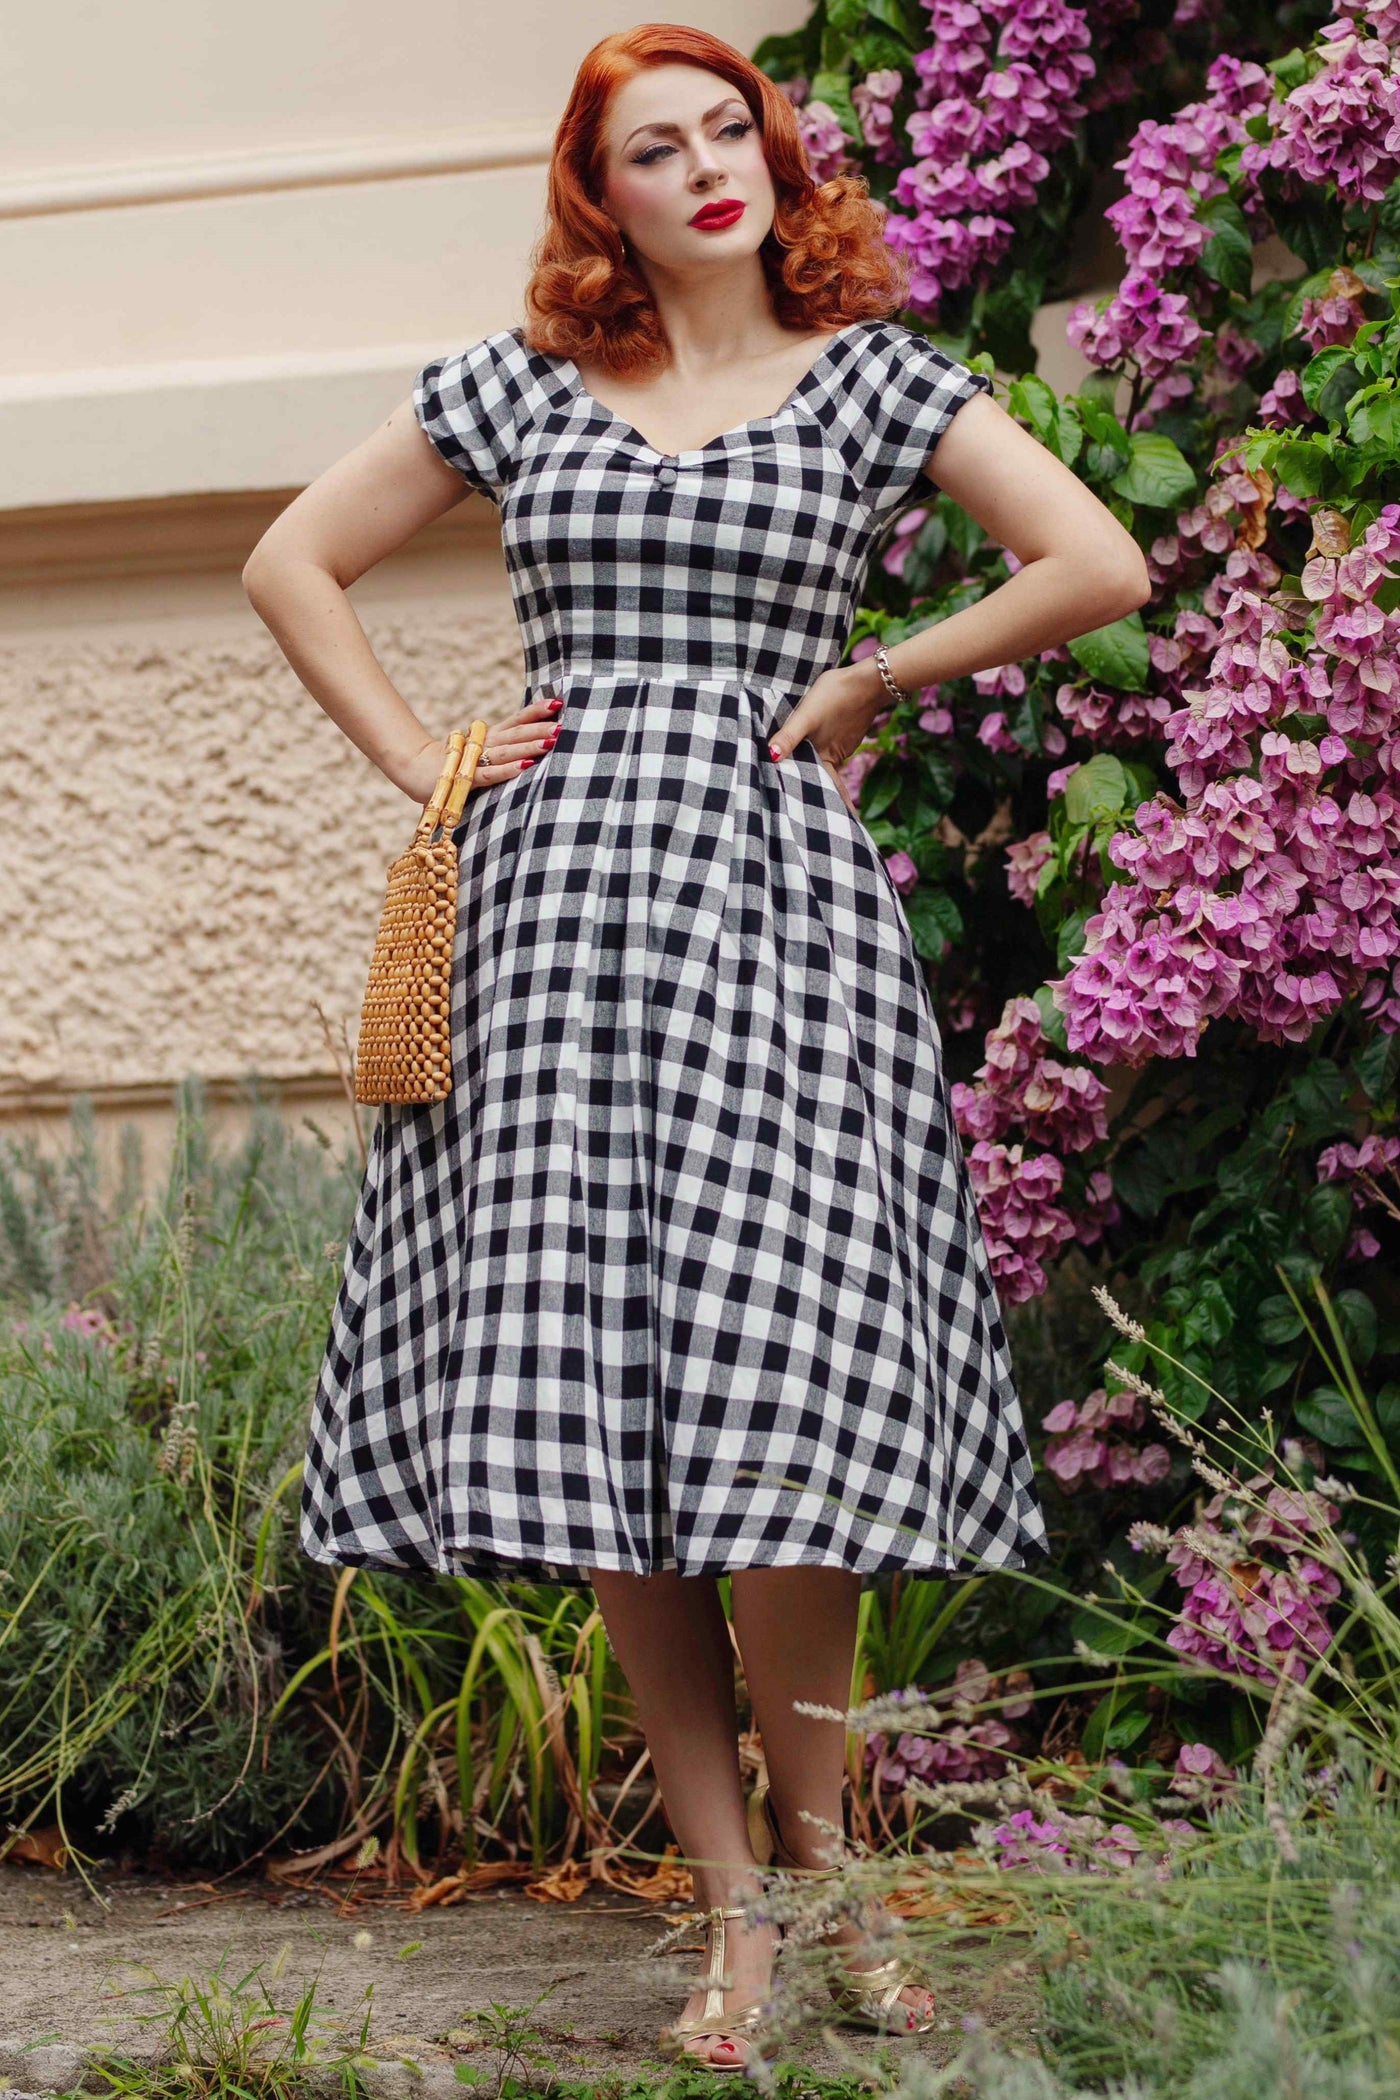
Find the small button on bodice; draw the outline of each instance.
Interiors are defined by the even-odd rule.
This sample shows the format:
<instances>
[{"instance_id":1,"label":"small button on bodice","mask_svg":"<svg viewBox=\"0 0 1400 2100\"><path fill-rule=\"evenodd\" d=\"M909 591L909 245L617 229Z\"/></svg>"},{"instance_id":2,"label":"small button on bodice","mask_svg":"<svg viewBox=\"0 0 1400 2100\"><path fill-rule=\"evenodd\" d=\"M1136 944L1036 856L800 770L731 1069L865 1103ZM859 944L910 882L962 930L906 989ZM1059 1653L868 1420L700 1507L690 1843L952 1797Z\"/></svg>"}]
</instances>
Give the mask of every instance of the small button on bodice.
<instances>
[{"instance_id":1,"label":"small button on bodice","mask_svg":"<svg viewBox=\"0 0 1400 2100\"><path fill-rule=\"evenodd\" d=\"M676 479L676 468L674 462L674 456L666 455L661 458L655 470L655 478L660 485L667 487L673 485Z\"/></svg>"}]
</instances>

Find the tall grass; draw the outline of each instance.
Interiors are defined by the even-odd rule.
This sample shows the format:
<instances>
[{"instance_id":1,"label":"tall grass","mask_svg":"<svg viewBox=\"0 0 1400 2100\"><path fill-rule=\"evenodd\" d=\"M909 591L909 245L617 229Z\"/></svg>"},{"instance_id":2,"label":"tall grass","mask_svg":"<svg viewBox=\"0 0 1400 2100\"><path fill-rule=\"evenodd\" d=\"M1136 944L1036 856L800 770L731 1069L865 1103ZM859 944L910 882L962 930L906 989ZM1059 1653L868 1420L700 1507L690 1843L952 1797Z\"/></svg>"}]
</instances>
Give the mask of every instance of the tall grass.
<instances>
[{"instance_id":1,"label":"tall grass","mask_svg":"<svg viewBox=\"0 0 1400 2100\"><path fill-rule=\"evenodd\" d=\"M1144 1757L1133 1768L1110 1757L1013 1756L1006 1778L975 1787L908 1785L926 1808L961 1811L971 1825L970 1863L948 1878L927 1862L864 1857L835 1898L793 1890L768 1900L812 1967L823 1925L879 1895L911 1912L896 1940L926 1974L956 1987L974 1920L979 1945L999 1944L1005 1973L1040 1976L1045 2033L1036 2057L1015 2057L982 2036L944 2072L918 2071L899 2087L905 2100L957 2093L981 2100L1178 2100L1377 2100L1400 2091L1400 1490L1389 1440L1359 1375L1325 1286L1314 1280L1306 1301L1280 1273L1338 1391L1353 1407L1364 1464L1345 1480L1319 1475L1307 1444L1280 1437L1267 1410L1253 1418L1156 1346L1102 1293L1100 1301L1123 1333L1203 1388L1211 1411L1186 1420L1141 1376L1136 1386L1220 1505L1212 1527L1195 1517L1184 1534L1192 1552L1236 1583L1258 1580L1260 1521L1269 1516L1279 1552L1338 1580L1329 1639L1273 1651L1274 1672L1258 1674L1272 1651L1241 1639L1210 1660L1167 1644L1182 1600L1149 1564L1168 1542L1166 1530L1140 1526L1143 1570L1104 1563L1104 1593L1080 1605L1074 1654L1039 1659L1037 1697L1116 1709L1150 1689L1176 1703L1184 1733L1214 1696L1248 1719L1241 1764L1195 1782ZM947 1719L931 1706L875 1700L849 1711L847 1726L935 1734Z\"/></svg>"},{"instance_id":2,"label":"tall grass","mask_svg":"<svg viewBox=\"0 0 1400 2100\"><path fill-rule=\"evenodd\" d=\"M69 1150L54 1160L29 1141L0 1143L0 1589L0 1813L17 1833L54 1822L78 1859L127 1852L221 1869L298 1847L330 1866L374 1842L389 1870L427 1879L445 1863L591 1861L595 1871L628 1849L654 1855L661 1831L656 1784L600 1615L587 1594L535 1583L322 1570L300 1556L295 1537L307 1420L361 1173L359 1146L255 1101L245 1139L223 1154L211 1145L202 1087L192 1079L180 1091L170 1170L158 1192L145 1197L136 1133L126 1129L115 1188L101 1185L90 1103L75 1105ZM852 1700L952 1672L959 1629L979 1621L979 1585L895 1580L863 1593ZM850 1737L851 1815L857 1832L872 1833L861 1736Z\"/></svg>"}]
</instances>

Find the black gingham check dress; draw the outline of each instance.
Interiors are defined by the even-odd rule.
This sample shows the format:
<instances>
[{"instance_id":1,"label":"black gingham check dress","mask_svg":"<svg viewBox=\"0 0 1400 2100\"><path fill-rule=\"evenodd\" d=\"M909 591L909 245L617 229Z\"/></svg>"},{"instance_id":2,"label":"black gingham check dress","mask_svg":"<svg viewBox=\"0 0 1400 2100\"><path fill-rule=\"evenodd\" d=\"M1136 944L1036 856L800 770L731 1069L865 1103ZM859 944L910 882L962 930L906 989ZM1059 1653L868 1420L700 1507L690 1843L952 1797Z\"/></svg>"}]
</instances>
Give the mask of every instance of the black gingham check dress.
<instances>
[{"instance_id":1,"label":"black gingham check dress","mask_svg":"<svg viewBox=\"0 0 1400 2100\"><path fill-rule=\"evenodd\" d=\"M953 1573L1021 1566L1046 1550L1019 1402L942 1070L939 1031L898 891L809 739L775 763L766 742L822 671L840 661L877 531L924 482L919 471L956 409L987 383L898 323L877 320L835 333L781 408L692 449L664 455L586 392L574 362L532 350L512 327L425 366L413 395L423 432L468 483L497 504L528 674L523 701L562 694L559 741L532 769L471 796L459 832L461 882L452 1012L454 1089L443 1103L379 1111L316 1393L303 1496L302 1549L318 1562L585 1582L592 1568L708 1574L798 1564Z\"/></svg>"}]
</instances>

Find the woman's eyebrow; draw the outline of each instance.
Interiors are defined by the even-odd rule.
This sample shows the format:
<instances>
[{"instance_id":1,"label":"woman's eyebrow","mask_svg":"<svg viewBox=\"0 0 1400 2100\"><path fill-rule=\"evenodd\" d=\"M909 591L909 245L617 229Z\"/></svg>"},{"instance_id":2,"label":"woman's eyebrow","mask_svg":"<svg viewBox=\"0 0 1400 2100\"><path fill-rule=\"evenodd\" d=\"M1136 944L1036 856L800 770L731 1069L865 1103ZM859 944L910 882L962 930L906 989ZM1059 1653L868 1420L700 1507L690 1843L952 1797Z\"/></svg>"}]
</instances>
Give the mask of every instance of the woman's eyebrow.
<instances>
[{"instance_id":1,"label":"woman's eyebrow","mask_svg":"<svg viewBox=\"0 0 1400 2100\"><path fill-rule=\"evenodd\" d=\"M681 128L677 123L666 121L654 121L635 128L622 142L624 146L641 131L652 130L670 133L679 133ZM728 96L702 114L701 123L708 122L732 102L737 102L740 98L736 96Z\"/></svg>"}]
</instances>

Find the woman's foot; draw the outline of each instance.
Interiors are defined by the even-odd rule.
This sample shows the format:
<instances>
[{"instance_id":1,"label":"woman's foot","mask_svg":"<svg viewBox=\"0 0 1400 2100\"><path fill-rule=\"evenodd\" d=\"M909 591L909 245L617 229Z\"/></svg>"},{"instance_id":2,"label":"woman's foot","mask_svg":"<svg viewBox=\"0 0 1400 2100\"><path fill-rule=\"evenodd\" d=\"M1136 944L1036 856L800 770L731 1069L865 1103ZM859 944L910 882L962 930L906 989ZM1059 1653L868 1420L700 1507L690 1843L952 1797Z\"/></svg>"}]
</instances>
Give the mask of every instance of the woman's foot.
<instances>
[{"instance_id":1,"label":"woman's foot","mask_svg":"<svg viewBox=\"0 0 1400 2100\"><path fill-rule=\"evenodd\" d=\"M773 1958L777 1943L777 1929L768 1925L751 1925L741 1918L725 1919L725 1967L732 1984L724 1993L722 2018L770 1997L772 1982ZM703 2032L685 2039L682 2053L720 2068L741 2068L749 2062L756 2044L752 2035L726 2035ZM678 2018L681 2023L702 2017L707 1993L702 1983L692 1993ZM750 1899L742 1893L724 1896L724 1903L737 1905ZM705 1960L708 1967L712 1942L709 1930L705 1935Z\"/></svg>"},{"instance_id":2,"label":"woman's foot","mask_svg":"<svg viewBox=\"0 0 1400 2100\"><path fill-rule=\"evenodd\" d=\"M844 1922L824 1936L825 1943L850 1952L846 1964L852 1971L870 1970L889 1957L889 1946L873 1939L870 1934L851 1922ZM900 2030L902 2012L904 2016L904 2031L911 2032L923 2026L933 2015L936 2001L932 1992L922 1986L910 1984L901 1990L886 2016L890 2030L897 2034ZM885 1912L885 1906L877 1902L872 1905L879 1912Z\"/></svg>"},{"instance_id":3,"label":"woman's foot","mask_svg":"<svg viewBox=\"0 0 1400 2100\"><path fill-rule=\"evenodd\" d=\"M830 1868L834 1826L828 1829L804 1822L798 1851L789 1846L778 1821L770 1792L763 1786L756 1800L762 1811L760 1823L765 1821L779 1862L806 1868ZM825 1944L849 1950L848 1966L853 1972L872 1969L888 1957L867 1930L848 1920L832 1926L823 1936ZM935 1995L925 1987L913 1983L901 1989L887 2016L891 2031L899 2032L901 2009L906 2015L904 2025L907 2032L923 2026L933 2016ZM886 1907L872 1899L872 1908L883 1913Z\"/></svg>"}]
</instances>

